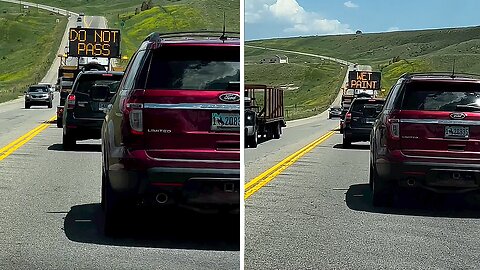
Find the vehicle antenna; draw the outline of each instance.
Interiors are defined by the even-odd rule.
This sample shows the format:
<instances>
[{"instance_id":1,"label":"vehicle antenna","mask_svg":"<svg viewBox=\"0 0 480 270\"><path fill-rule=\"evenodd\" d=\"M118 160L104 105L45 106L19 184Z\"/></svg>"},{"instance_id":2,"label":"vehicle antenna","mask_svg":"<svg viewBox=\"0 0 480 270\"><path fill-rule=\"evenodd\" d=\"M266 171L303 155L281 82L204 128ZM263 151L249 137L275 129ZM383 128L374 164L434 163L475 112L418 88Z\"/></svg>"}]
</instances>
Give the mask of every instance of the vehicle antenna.
<instances>
[{"instance_id":1,"label":"vehicle antenna","mask_svg":"<svg viewBox=\"0 0 480 270\"><path fill-rule=\"evenodd\" d=\"M452 79L455 78L455 59L453 59L452 76L451 74L451 77Z\"/></svg>"},{"instance_id":2,"label":"vehicle antenna","mask_svg":"<svg viewBox=\"0 0 480 270\"><path fill-rule=\"evenodd\" d=\"M224 11L223 18L224 16L223 29L222 36L220 38L224 43L226 39L227 39L226 36L226 15Z\"/></svg>"}]
</instances>

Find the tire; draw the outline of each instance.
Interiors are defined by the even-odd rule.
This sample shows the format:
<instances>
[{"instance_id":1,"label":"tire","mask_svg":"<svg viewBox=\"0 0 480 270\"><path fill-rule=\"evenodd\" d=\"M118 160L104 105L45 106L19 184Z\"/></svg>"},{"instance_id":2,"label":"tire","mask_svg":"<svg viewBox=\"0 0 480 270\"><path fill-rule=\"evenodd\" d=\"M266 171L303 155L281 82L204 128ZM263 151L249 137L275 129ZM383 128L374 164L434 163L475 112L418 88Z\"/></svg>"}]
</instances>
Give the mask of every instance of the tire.
<instances>
[{"instance_id":1,"label":"tire","mask_svg":"<svg viewBox=\"0 0 480 270\"><path fill-rule=\"evenodd\" d=\"M63 148L66 150L70 150L76 147L76 141L74 137L68 131L63 134Z\"/></svg>"},{"instance_id":2,"label":"tire","mask_svg":"<svg viewBox=\"0 0 480 270\"><path fill-rule=\"evenodd\" d=\"M344 133L343 136L342 144L343 148L347 148L351 147L351 140L346 137Z\"/></svg>"},{"instance_id":3,"label":"tire","mask_svg":"<svg viewBox=\"0 0 480 270\"><path fill-rule=\"evenodd\" d=\"M266 139L269 140L273 139L273 129L271 125L269 126L267 126L266 129Z\"/></svg>"},{"instance_id":4,"label":"tire","mask_svg":"<svg viewBox=\"0 0 480 270\"><path fill-rule=\"evenodd\" d=\"M256 130L254 133L254 135L250 136L248 136L247 141L247 145L252 148L257 148L258 144L258 134Z\"/></svg>"},{"instance_id":5,"label":"tire","mask_svg":"<svg viewBox=\"0 0 480 270\"><path fill-rule=\"evenodd\" d=\"M29 103L25 103L25 109L30 109L31 105Z\"/></svg>"},{"instance_id":6,"label":"tire","mask_svg":"<svg viewBox=\"0 0 480 270\"><path fill-rule=\"evenodd\" d=\"M61 118L57 118L57 126L58 128L62 128L63 126L63 119Z\"/></svg>"},{"instance_id":7,"label":"tire","mask_svg":"<svg viewBox=\"0 0 480 270\"><path fill-rule=\"evenodd\" d=\"M280 123L277 123L273 130L273 138L276 139L280 139L281 133L281 128Z\"/></svg>"},{"instance_id":8,"label":"tire","mask_svg":"<svg viewBox=\"0 0 480 270\"><path fill-rule=\"evenodd\" d=\"M378 207L391 206L393 203L394 194L394 190L392 184L379 177L373 165L370 165L371 178L372 186L372 202L373 206Z\"/></svg>"},{"instance_id":9,"label":"tire","mask_svg":"<svg viewBox=\"0 0 480 270\"><path fill-rule=\"evenodd\" d=\"M101 201L103 205L103 214L104 218L103 229L104 234L109 237L115 237L121 235L125 231L126 225L130 219L134 212L132 211L134 205L132 201L127 199L114 191L111 186L108 174L102 173L103 177L102 186L102 197Z\"/></svg>"},{"instance_id":10,"label":"tire","mask_svg":"<svg viewBox=\"0 0 480 270\"><path fill-rule=\"evenodd\" d=\"M110 185L108 180L108 176L104 176L106 181L102 183L102 197L104 218L103 231L106 236L118 236L121 231L120 212L120 206L119 199L117 195L112 189Z\"/></svg>"}]
</instances>

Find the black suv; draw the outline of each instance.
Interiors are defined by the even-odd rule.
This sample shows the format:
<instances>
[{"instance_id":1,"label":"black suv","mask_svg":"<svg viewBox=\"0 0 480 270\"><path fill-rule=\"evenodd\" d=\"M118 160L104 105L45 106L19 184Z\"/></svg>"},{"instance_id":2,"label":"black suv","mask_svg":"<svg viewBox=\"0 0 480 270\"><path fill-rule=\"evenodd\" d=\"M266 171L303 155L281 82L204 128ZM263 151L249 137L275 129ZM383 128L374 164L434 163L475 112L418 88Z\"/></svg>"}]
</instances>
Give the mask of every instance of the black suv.
<instances>
[{"instance_id":1,"label":"black suv","mask_svg":"<svg viewBox=\"0 0 480 270\"><path fill-rule=\"evenodd\" d=\"M123 72L91 71L80 72L77 77L73 86L72 92L68 95L65 104L65 109L63 115L63 145L66 150L75 146L76 140L97 139L101 138L101 129L105 114L105 110L110 103L110 101L116 93L119 84L123 76Z\"/></svg>"},{"instance_id":2,"label":"black suv","mask_svg":"<svg viewBox=\"0 0 480 270\"><path fill-rule=\"evenodd\" d=\"M348 111L345 115L343 127L343 147L349 147L352 142L369 141L370 137L370 133L373 127L376 118L380 112L382 108L384 103L384 99L370 98L356 98L352 103Z\"/></svg>"}]
</instances>

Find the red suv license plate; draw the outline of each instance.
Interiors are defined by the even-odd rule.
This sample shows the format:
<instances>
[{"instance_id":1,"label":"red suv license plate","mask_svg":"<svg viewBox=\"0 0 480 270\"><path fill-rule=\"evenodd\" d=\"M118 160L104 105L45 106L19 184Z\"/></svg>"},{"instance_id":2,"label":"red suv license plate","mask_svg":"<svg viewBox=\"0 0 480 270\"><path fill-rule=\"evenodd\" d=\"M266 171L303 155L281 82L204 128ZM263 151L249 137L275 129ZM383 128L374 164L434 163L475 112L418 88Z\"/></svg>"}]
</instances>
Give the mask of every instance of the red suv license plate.
<instances>
[{"instance_id":1,"label":"red suv license plate","mask_svg":"<svg viewBox=\"0 0 480 270\"><path fill-rule=\"evenodd\" d=\"M445 126L445 138L465 139L468 139L469 137L469 127L459 126Z\"/></svg>"},{"instance_id":2,"label":"red suv license plate","mask_svg":"<svg viewBox=\"0 0 480 270\"><path fill-rule=\"evenodd\" d=\"M212 118L211 129L215 131L222 130L239 130L240 126L240 114L238 113L212 113Z\"/></svg>"}]
</instances>

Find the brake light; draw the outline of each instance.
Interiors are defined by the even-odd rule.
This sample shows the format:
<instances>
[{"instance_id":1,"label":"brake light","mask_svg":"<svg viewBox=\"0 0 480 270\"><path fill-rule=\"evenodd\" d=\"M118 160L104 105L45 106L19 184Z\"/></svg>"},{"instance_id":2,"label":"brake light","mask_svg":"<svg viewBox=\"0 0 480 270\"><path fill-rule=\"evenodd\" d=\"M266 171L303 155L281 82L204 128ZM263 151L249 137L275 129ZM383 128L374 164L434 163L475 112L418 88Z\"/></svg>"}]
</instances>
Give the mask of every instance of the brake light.
<instances>
[{"instance_id":1,"label":"brake light","mask_svg":"<svg viewBox=\"0 0 480 270\"><path fill-rule=\"evenodd\" d=\"M76 106L75 105L76 98L74 94L70 94L69 96L68 94L67 101L67 109L72 109Z\"/></svg>"},{"instance_id":2,"label":"brake light","mask_svg":"<svg viewBox=\"0 0 480 270\"><path fill-rule=\"evenodd\" d=\"M385 146L391 151L400 149L400 120L398 117L397 112L394 112L389 114L386 118L385 126L386 130L386 136L385 141L381 144Z\"/></svg>"},{"instance_id":3,"label":"brake light","mask_svg":"<svg viewBox=\"0 0 480 270\"><path fill-rule=\"evenodd\" d=\"M126 108L124 112L128 117L129 122L131 131L131 133L138 135L144 134L143 133L143 104L141 103L129 103L127 99L126 104Z\"/></svg>"},{"instance_id":4,"label":"brake light","mask_svg":"<svg viewBox=\"0 0 480 270\"><path fill-rule=\"evenodd\" d=\"M132 110L130 113L129 119L131 130L132 128L132 133L141 134L143 134L143 111L141 110Z\"/></svg>"},{"instance_id":5,"label":"brake light","mask_svg":"<svg viewBox=\"0 0 480 270\"><path fill-rule=\"evenodd\" d=\"M351 113L346 113L345 118L345 122L350 122L352 118L352 117Z\"/></svg>"},{"instance_id":6,"label":"brake light","mask_svg":"<svg viewBox=\"0 0 480 270\"><path fill-rule=\"evenodd\" d=\"M394 139L399 139L400 127L399 123L400 123L399 119L388 119L389 124L390 128L389 129L391 138Z\"/></svg>"}]
</instances>

